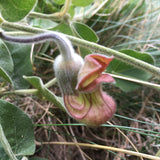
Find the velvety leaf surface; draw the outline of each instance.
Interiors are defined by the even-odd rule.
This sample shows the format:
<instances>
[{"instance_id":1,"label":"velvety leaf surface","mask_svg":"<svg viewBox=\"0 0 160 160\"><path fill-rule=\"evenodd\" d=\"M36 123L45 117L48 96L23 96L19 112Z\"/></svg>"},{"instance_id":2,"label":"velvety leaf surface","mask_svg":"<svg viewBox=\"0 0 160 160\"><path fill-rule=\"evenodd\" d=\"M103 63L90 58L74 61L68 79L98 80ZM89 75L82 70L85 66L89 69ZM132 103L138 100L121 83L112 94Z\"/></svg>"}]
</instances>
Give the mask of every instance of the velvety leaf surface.
<instances>
[{"instance_id":1,"label":"velvety leaf surface","mask_svg":"<svg viewBox=\"0 0 160 160\"><path fill-rule=\"evenodd\" d=\"M9 49L10 50L14 65L14 70L12 75L12 79L14 84L14 87L17 89L24 89L29 87L29 83L25 80L24 80L22 76L25 75L27 76L32 75L32 65L30 61L30 57L31 47L30 45L18 44L11 44L7 43L7 46Z\"/></svg>"},{"instance_id":2,"label":"velvety leaf surface","mask_svg":"<svg viewBox=\"0 0 160 160\"><path fill-rule=\"evenodd\" d=\"M10 77L1 66L0 69L0 77L1 77L5 80L12 84L13 83Z\"/></svg>"},{"instance_id":3,"label":"velvety leaf surface","mask_svg":"<svg viewBox=\"0 0 160 160\"><path fill-rule=\"evenodd\" d=\"M78 22L72 22L72 27L74 31L77 35L79 37L92 42L97 42L98 40L98 38L96 34L90 27L85 24Z\"/></svg>"},{"instance_id":4,"label":"velvety leaf surface","mask_svg":"<svg viewBox=\"0 0 160 160\"><path fill-rule=\"evenodd\" d=\"M12 58L10 52L5 44L0 40L0 58L1 56L0 61L0 65L6 72L11 73L13 72L13 63Z\"/></svg>"},{"instance_id":5,"label":"velvety leaf surface","mask_svg":"<svg viewBox=\"0 0 160 160\"><path fill-rule=\"evenodd\" d=\"M57 26L57 23L47 19L43 19L37 18L35 19L33 19L31 25L34 27L46 29L49 29L54 27Z\"/></svg>"},{"instance_id":6,"label":"velvety leaf surface","mask_svg":"<svg viewBox=\"0 0 160 160\"><path fill-rule=\"evenodd\" d=\"M8 21L13 22L18 21L24 18L33 8L36 3L36 0L0 0L0 10L3 18Z\"/></svg>"},{"instance_id":7,"label":"velvety leaf surface","mask_svg":"<svg viewBox=\"0 0 160 160\"><path fill-rule=\"evenodd\" d=\"M12 104L6 101L2 100L0 100L0 122L4 131L6 137L15 155L30 155L34 154L35 148L34 138L34 134L33 125L31 119L22 111L19 108ZM1 145L0 146L0 159L5 160L7 160L5 158L7 157Z\"/></svg>"},{"instance_id":8,"label":"velvety leaf surface","mask_svg":"<svg viewBox=\"0 0 160 160\"><path fill-rule=\"evenodd\" d=\"M51 29L50 30L59 32L70 35L74 35L72 33L71 27L70 29L70 26L65 23L61 23L59 24L55 27Z\"/></svg>"}]
</instances>

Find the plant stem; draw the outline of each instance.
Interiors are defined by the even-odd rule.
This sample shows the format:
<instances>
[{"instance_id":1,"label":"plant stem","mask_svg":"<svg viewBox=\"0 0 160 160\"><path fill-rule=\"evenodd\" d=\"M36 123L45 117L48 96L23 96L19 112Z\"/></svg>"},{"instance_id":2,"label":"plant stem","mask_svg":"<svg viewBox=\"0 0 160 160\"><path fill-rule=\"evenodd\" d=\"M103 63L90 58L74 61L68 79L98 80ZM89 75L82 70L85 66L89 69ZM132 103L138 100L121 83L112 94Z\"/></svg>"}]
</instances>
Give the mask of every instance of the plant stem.
<instances>
[{"instance_id":1,"label":"plant stem","mask_svg":"<svg viewBox=\"0 0 160 160\"><path fill-rule=\"evenodd\" d=\"M59 16L64 16L68 11L72 0L65 0L65 4L63 9L62 12L58 13L61 15Z\"/></svg>"},{"instance_id":2,"label":"plant stem","mask_svg":"<svg viewBox=\"0 0 160 160\"><path fill-rule=\"evenodd\" d=\"M29 17L39 18L43 19L47 19L55 21L61 21L61 17L56 14L57 15L53 14L45 14L37 12L31 12L29 15Z\"/></svg>"},{"instance_id":3,"label":"plant stem","mask_svg":"<svg viewBox=\"0 0 160 160\"><path fill-rule=\"evenodd\" d=\"M113 74L107 73L110 75L115 78L116 78L128 81L133 82L135 83L144 85L152 88L160 90L160 85L152 83L137 79L124 76L115 74Z\"/></svg>"},{"instance_id":4,"label":"plant stem","mask_svg":"<svg viewBox=\"0 0 160 160\"><path fill-rule=\"evenodd\" d=\"M38 93L38 89L20 89L18 90L11 91L5 92L0 92L0 95L14 94L21 95L28 94L26 95L34 94L34 95ZM56 82L56 78L54 78L48 82L45 84L44 83L44 87L48 88L55 84Z\"/></svg>"},{"instance_id":5,"label":"plant stem","mask_svg":"<svg viewBox=\"0 0 160 160\"><path fill-rule=\"evenodd\" d=\"M46 14L35 12L31 12L29 15L29 17L39 18L52 20L55 21L62 21L65 17L66 16L68 19L69 17L70 16L67 17L67 15L66 15L69 9L69 8L71 1L72 0L66 0L64 6L63 10L61 12L57 12L52 14Z\"/></svg>"},{"instance_id":6,"label":"plant stem","mask_svg":"<svg viewBox=\"0 0 160 160\"><path fill-rule=\"evenodd\" d=\"M71 43L64 35L57 32L47 32L36 35L25 37L20 36L22 37L20 37L10 36L4 33L5 32L0 32L0 38L8 42L13 43L22 43L27 44L40 43L48 41L54 41L57 45L59 49L61 54L66 60L70 60L73 55L74 55L74 51L73 47Z\"/></svg>"},{"instance_id":7,"label":"plant stem","mask_svg":"<svg viewBox=\"0 0 160 160\"><path fill-rule=\"evenodd\" d=\"M160 68L152 65L143 61L127 55L121 52L114 50L110 48L108 48L98 44L84 40L71 36L68 35L67 37L75 44L82 47L90 49L96 52L103 53L103 54L111 56L112 55L117 59L121 60L122 61L135 67L148 72L155 76L160 78Z\"/></svg>"},{"instance_id":8,"label":"plant stem","mask_svg":"<svg viewBox=\"0 0 160 160\"><path fill-rule=\"evenodd\" d=\"M41 142L35 142L39 145L46 144L61 145L66 145L77 146L77 145L82 147L86 147L100 149L109 150L123 153L136 156L140 157L140 156L148 159L155 160L160 160L160 157L150 155L142 153L140 153L136 152L123 149L119 148L118 148L107 146L95 144L84 143L80 143L66 142L45 142L39 143Z\"/></svg>"},{"instance_id":9,"label":"plant stem","mask_svg":"<svg viewBox=\"0 0 160 160\"><path fill-rule=\"evenodd\" d=\"M47 88L48 88L55 84L57 82L56 78L54 78L48 82L43 86Z\"/></svg>"},{"instance_id":10,"label":"plant stem","mask_svg":"<svg viewBox=\"0 0 160 160\"><path fill-rule=\"evenodd\" d=\"M0 141L3 147L3 148L7 154L10 158L12 160L18 160L14 154L9 143L8 142L8 141L5 135L1 124L0 125Z\"/></svg>"},{"instance_id":11,"label":"plant stem","mask_svg":"<svg viewBox=\"0 0 160 160\"><path fill-rule=\"evenodd\" d=\"M127 55L118 51L111 49L95 43L91 42L78 38L68 35L65 36L67 37L71 40L73 44L89 49L93 50L95 52L104 53L102 54L109 55L113 55L115 58L120 60L135 67L148 72L157 77L160 78L160 68L152 65L150 64L135 58ZM18 24L16 23L4 22L0 25L2 25L2 27L11 28L9 29L14 29L22 31L29 32L37 34L38 33L47 32L47 30L35 28Z\"/></svg>"}]
</instances>

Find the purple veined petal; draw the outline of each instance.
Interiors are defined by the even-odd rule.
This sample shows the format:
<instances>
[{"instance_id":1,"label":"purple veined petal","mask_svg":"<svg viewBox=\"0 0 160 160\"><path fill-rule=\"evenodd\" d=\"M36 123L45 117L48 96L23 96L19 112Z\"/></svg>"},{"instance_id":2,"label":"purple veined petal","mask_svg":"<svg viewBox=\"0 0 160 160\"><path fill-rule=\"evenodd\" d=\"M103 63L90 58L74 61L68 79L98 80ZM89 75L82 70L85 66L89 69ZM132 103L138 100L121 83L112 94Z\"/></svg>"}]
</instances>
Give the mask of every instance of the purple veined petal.
<instances>
[{"instance_id":1,"label":"purple veined petal","mask_svg":"<svg viewBox=\"0 0 160 160\"><path fill-rule=\"evenodd\" d=\"M107 95L106 93L101 90L101 85L92 95L91 102L92 100L92 105L89 111L85 117L81 120L79 121L86 124L90 126L97 126L106 123L114 114L116 110L116 104L114 100L113 100L111 96Z\"/></svg>"},{"instance_id":2,"label":"purple veined petal","mask_svg":"<svg viewBox=\"0 0 160 160\"><path fill-rule=\"evenodd\" d=\"M87 114L91 107L90 96L87 94L77 93L79 94L73 95L65 95L63 96L64 102L68 112L69 112L72 117L79 120L84 118Z\"/></svg>"}]
</instances>

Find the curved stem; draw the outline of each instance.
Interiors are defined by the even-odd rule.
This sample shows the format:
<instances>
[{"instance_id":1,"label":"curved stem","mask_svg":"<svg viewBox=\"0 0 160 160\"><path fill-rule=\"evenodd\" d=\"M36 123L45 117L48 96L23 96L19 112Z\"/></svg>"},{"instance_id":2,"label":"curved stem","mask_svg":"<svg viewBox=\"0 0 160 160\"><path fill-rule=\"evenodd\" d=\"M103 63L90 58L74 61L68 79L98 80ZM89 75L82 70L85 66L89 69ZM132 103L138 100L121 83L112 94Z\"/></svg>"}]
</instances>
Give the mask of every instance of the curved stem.
<instances>
[{"instance_id":1,"label":"curved stem","mask_svg":"<svg viewBox=\"0 0 160 160\"><path fill-rule=\"evenodd\" d=\"M125 54L120 52L103 46L95 43L91 42L78 38L68 35L66 35L73 43L79 46L90 49L96 52L102 53L108 55L112 55L116 58L135 67L146 71L159 78L160 78L160 68L152 65L140 60L133 57L131 57ZM37 33L48 32L47 30L35 28L18 24L6 22L5 22L1 24L3 25L2 26L7 28L20 30L23 31L34 33Z\"/></svg>"},{"instance_id":2,"label":"curved stem","mask_svg":"<svg viewBox=\"0 0 160 160\"><path fill-rule=\"evenodd\" d=\"M64 7L62 11L62 12L59 13L60 16L63 16L68 12L70 4L72 0L66 0L65 3Z\"/></svg>"},{"instance_id":3,"label":"curved stem","mask_svg":"<svg viewBox=\"0 0 160 160\"><path fill-rule=\"evenodd\" d=\"M65 35L62 34L57 32L49 32L43 33L36 35L25 37L17 37L6 35L5 33L1 32L0 33L0 38L6 41L16 43L26 43L24 44L33 43L39 43L47 41L55 41L58 46L59 49L61 54L62 54L65 59L70 60L72 56L73 53L74 55L74 50L71 43L65 36Z\"/></svg>"}]
</instances>

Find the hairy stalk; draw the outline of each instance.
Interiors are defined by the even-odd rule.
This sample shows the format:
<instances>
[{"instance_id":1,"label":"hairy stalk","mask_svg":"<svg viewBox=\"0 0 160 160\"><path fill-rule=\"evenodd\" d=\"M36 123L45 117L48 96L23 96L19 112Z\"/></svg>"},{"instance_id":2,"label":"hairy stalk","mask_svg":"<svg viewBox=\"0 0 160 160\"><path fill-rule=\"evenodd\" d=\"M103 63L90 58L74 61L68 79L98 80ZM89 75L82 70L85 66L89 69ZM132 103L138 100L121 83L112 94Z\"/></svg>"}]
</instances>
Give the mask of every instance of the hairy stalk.
<instances>
[{"instance_id":1,"label":"hairy stalk","mask_svg":"<svg viewBox=\"0 0 160 160\"><path fill-rule=\"evenodd\" d=\"M0 141L5 151L10 158L12 160L18 160L14 154L9 143L8 142L8 141L5 135L2 127L0 123Z\"/></svg>"},{"instance_id":2,"label":"hairy stalk","mask_svg":"<svg viewBox=\"0 0 160 160\"><path fill-rule=\"evenodd\" d=\"M62 34L55 32L49 32L43 33L36 35L25 37L19 37L9 36L2 32L0 32L0 38L6 41L14 43L26 43L24 44L33 43L39 43L47 41L55 41L58 46L59 49L61 54L62 54L65 59L70 60L72 55L73 52L74 54L74 51L72 45L68 39Z\"/></svg>"},{"instance_id":3,"label":"hairy stalk","mask_svg":"<svg viewBox=\"0 0 160 160\"><path fill-rule=\"evenodd\" d=\"M95 43L91 42L78 38L72 36L66 35L75 45L82 46L82 47L90 49L96 52L102 53L106 55L112 55L116 58L135 67L146 71L159 78L160 78L160 68L147 63L143 61L137 59L133 57L131 57L125 54L120 52L103 46ZM47 30L35 28L18 24L6 22L3 22L1 25L4 27L12 29L34 33L37 33L48 32Z\"/></svg>"},{"instance_id":4,"label":"hairy stalk","mask_svg":"<svg viewBox=\"0 0 160 160\"><path fill-rule=\"evenodd\" d=\"M160 68L158 67L156 67L150 64L135 58L127 55L121 52L114 50L110 48L108 48L98 44L84 40L71 36L67 36L73 43L82 47L91 49L92 50L96 52L102 53L106 55L111 55L109 56L113 55L115 58L120 60L135 67L143 70L149 72L155 76L160 78Z\"/></svg>"}]
</instances>

